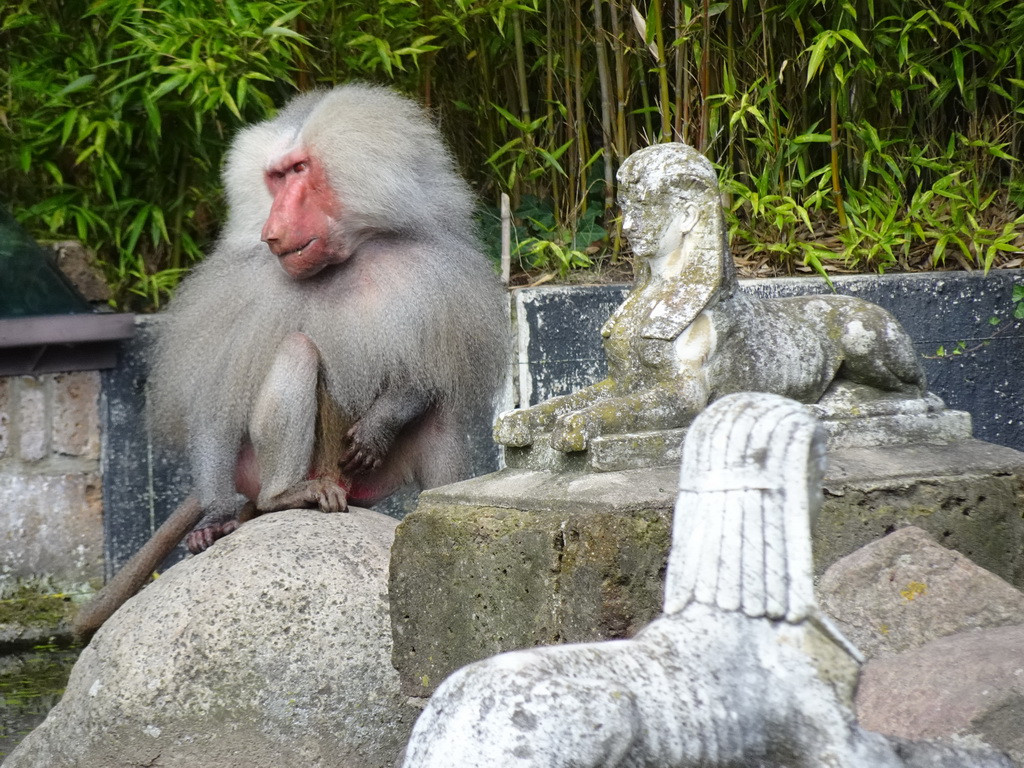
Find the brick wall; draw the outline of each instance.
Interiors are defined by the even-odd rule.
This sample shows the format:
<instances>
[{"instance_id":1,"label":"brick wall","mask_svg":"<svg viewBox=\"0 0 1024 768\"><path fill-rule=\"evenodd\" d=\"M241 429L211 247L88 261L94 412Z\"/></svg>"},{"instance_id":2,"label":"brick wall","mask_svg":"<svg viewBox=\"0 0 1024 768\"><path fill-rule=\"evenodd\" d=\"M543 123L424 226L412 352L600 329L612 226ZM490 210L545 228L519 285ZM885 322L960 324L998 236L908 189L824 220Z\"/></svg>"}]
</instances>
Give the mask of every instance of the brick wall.
<instances>
[{"instance_id":1,"label":"brick wall","mask_svg":"<svg viewBox=\"0 0 1024 768\"><path fill-rule=\"evenodd\" d=\"M40 575L52 576L57 583L69 585L103 578L102 484L100 470L100 374L94 371L60 374L0 378L0 583Z\"/></svg>"}]
</instances>

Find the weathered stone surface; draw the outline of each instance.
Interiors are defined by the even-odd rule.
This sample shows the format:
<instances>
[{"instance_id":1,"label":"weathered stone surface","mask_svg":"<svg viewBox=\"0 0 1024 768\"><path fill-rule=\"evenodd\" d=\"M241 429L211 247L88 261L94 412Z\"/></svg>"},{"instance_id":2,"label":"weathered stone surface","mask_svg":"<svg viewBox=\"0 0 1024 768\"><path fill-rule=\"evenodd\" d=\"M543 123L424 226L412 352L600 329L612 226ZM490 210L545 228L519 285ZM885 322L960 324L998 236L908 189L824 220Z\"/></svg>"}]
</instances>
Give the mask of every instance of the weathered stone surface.
<instances>
[{"instance_id":1,"label":"weathered stone surface","mask_svg":"<svg viewBox=\"0 0 1024 768\"><path fill-rule=\"evenodd\" d=\"M517 651L478 662L457 671L434 693L416 724L406 751L403 768L488 768L515 765L524 768L733 768L737 766L832 766L836 768L898 768L929 765L968 768L1009 768L1009 760L994 752L906 742L896 745L857 726L851 707L860 657L820 616L813 596L810 524L820 508L825 439L817 421L798 403L771 395L743 394L721 398L696 420L686 440L665 591L664 614L633 639Z\"/></svg>"},{"instance_id":2,"label":"weathered stone surface","mask_svg":"<svg viewBox=\"0 0 1024 768\"><path fill-rule=\"evenodd\" d=\"M418 509L400 524L394 547L391 574L392 613L395 665L402 670L403 691L412 696L427 696L450 672L466 663L509 649L564 642L631 636L660 612L662 575L669 538L669 509L646 506L642 488L650 484L650 477L621 477L630 473L614 473L620 485L603 489L614 494L608 506L585 500L607 498L606 494L581 493L586 483L563 478L565 485L532 496L533 509L520 509L458 500L449 493L473 494L474 480L421 494ZM541 472L527 478L498 472L496 483L507 480L510 493L523 492L532 480L540 484L554 479ZM627 503L624 499L633 487L638 491ZM668 489L676 472L663 478Z\"/></svg>"},{"instance_id":3,"label":"weathered stone surface","mask_svg":"<svg viewBox=\"0 0 1024 768\"><path fill-rule=\"evenodd\" d=\"M50 590L74 590L87 582L102 578L104 547L102 532L102 502L99 454L99 375L94 372L0 378L0 568L0 582L8 594L28 579L43 579Z\"/></svg>"},{"instance_id":4,"label":"weathered stone surface","mask_svg":"<svg viewBox=\"0 0 1024 768\"><path fill-rule=\"evenodd\" d=\"M80 473L61 475L22 475L0 472L0 553L0 577L20 579L46 574L58 584L71 585L101 579L103 570L102 503L99 473Z\"/></svg>"},{"instance_id":5,"label":"weathered stone surface","mask_svg":"<svg viewBox=\"0 0 1024 768\"><path fill-rule=\"evenodd\" d=\"M820 402L806 406L820 419L827 436L829 450L860 447L901 445L923 443L938 444L971 439L972 421L969 413L947 409L938 397L929 392L920 398L910 398L894 393L887 393L847 382L835 382ZM600 435L591 439L586 451L566 453L552 448L549 431L538 433L530 446L505 448L506 465L511 468L565 472L587 471L600 472L678 465L686 427L632 433Z\"/></svg>"},{"instance_id":6,"label":"weathered stone surface","mask_svg":"<svg viewBox=\"0 0 1024 768\"><path fill-rule=\"evenodd\" d=\"M665 143L642 148L624 161L618 172L623 231L639 263L635 287L601 329L609 376L592 386L499 416L494 431L496 442L528 451L541 440L562 453L584 452L598 436L679 429L719 396L739 392L770 392L811 404L819 402L835 383L859 384L845 411L856 417L862 389L868 392L864 405L873 406L881 393L891 393L898 399L920 400L925 394L925 376L911 340L897 320L880 307L856 298L833 295L762 300L740 292L728 247L717 175L706 157L683 143ZM970 436L969 419L949 421L897 407L886 409L867 431L846 424L838 432L849 438L843 444L890 444L927 435L946 440Z\"/></svg>"},{"instance_id":7,"label":"weathered stone surface","mask_svg":"<svg viewBox=\"0 0 1024 768\"><path fill-rule=\"evenodd\" d=\"M390 630L387 613L387 557L396 521L362 509L349 514L327 515L310 511L281 512L250 522L200 556L176 565L119 610L95 636L74 667L65 696L48 717L3 764L7 768L124 768L147 765L181 768L251 768L255 766L308 766L350 768L393 766L415 716L399 693L397 676L390 666Z\"/></svg>"},{"instance_id":8,"label":"weathered stone surface","mask_svg":"<svg viewBox=\"0 0 1024 768\"><path fill-rule=\"evenodd\" d=\"M959 553L941 546L923 530L908 526L874 542L833 564L818 582L818 597L823 609L832 617L846 636L868 657L916 648L934 639L966 630L1024 623L1024 594Z\"/></svg>"},{"instance_id":9,"label":"weathered stone surface","mask_svg":"<svg viewBox=\"0 0 1024 768\"><path fill-rule=\"evenodd\" d=\"M543 471L508 470L423 493L418 510L404 520L393 551L391 593L396 665L409 695L426 695L457 668L498 652L558 641L586 641L626 636L656 616L661 600L661 574L665 563L677 470L664 468L616 472L561 474ZM1024 584L1024 454L975 440L952 444L831 451L825 481L825 502L814 529L814 567L819 575L836 560L902 526L917 525L1011 583Z\"/></svg>"},{"instance_id":10,"label":"weathered stone surface","mask_svg":"<svg viewBox=\"0 0 1024 768\"><path fill-rule=\"evenodd\" d=\"M47 406L46 389L47 381L46 377L20 377L18 425L19 443L19 457L25 461L40 461L47 456L49 448L49 432L46 414Z\"/></svg>"},{"instance_id":11,"label":"weathered stone surface","mask_svg":"<svg viewBox=\"0 0 1024 768\"><path fill-rule=\"evenodd\" d=\"M5 377L0 377L0 459L6 458L10 443L11 406L12 379Z\"/></svg>"},{"instance_id":12,"label":"weathered stone surface","mask_svg":"<svg viewBox=\"0 0 1024 768\"><path fill-rule=\"evenodd\" d=\"M942 739L968 744L986 743L1008 752L1018 765L1024 764L1024 626L1017 625L959 633L934 640L916 649L872 659L864 668L857 696L857 709L860 722L865 728L906 739Z\"/></svg>"},{"instance_id":13,"label":"weathered stone surface","mask_svg":"<svg viewBox=\"0 0 1024 768\"><path fill-rule=\"evenodd\" d=\"M832 453L825 483L826 508L815 530L815 561L818 574L838 559L902 527L913 525L930 532L941 545L957 550L976 563L1018 587L1024 587L1024 453L980 441L970 440L944 445L897 446L885 448L854 448Z\"/></svg>"},{"instance_id":14,"label":"weathered stone surface","mask_svg":"<svg viewBox=\"0 0 1024 768\"><path fill-rule=\"evenodd\" d=\"M105 279L95 256L80 243L76 241L63 241L51 244L59 268L71 281L84 298L91 302L107 302L112 296L111 290Z\"/></svg>"},{"instance_id":15,"label":"weathered stone surface","mask_svg":"<svg viewBox=\"0 0 1024 768\"><path fill-rule=\"evenodd\" d=\"M970 439L972 435L972 418L968 412L949 410L938 396L928 391L919 398L908 398L905 394L882 391L863 385L838 379L817 403L807 406L820 419L828 437L828 446L831 451L845 448L932 443L947 443Z\"/></svg>"},{"instance_id":16,"label":"weathered stone surface","mask_svg":"<svg viewBox=\"0 0 1024 768\"><path fill-rule=\"evenodd\" d=\"M100 375L97 370L53 375L52 436L52 450L59 454L98 460L100 448L99 415Z\"/></svg>"}]
</instances>

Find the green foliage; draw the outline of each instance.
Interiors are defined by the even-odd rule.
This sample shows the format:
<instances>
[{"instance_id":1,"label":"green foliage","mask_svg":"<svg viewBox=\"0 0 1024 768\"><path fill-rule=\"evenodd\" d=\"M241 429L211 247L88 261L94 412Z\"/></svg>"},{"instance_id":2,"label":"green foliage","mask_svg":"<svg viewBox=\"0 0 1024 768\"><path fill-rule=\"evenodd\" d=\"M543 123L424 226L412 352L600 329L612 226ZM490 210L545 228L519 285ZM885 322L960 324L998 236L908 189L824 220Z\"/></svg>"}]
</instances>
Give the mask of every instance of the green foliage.
<instances>
[{"instance_id":1,"label":"green foliage","mask_svg":"<svg viewBox=\"0 0 1024 768\"><path fill-rule=\"evenodd\" d=\"M98 251L121 305L158 306L186 267L200 257L214 235L223 210L216 179L227 138L239 123L268 116L274 103L284 97L302 58L304 43L275 31L302 8L303 3L225 3L220 14L208 14L210 3L168 0L148 6L121 0L100 0L94 3L53 1L9 7L0 27L6 57L5 102L13 107L3 116L6 128L0 159L20 219L41 234L76 237Z\"/></svg>"},{"instance_id":2,"label":"green foliage","mask_svg":"<svg viewBox=\"0 0 1024 768\"><path fill-rule=\"evenodd\" d=\"M1001 265L1024 249L1024 184L1019 161L1024 149L1024 7L1018 0L822 0L683 2L600 0L378 0L15 0L0 11L0 169L15 214L39 237L79 238L98 253L123 307L160 305L186 269L210 247L224 213L217 178L225 147L240 125L266 117L294 91L356 79L388 83L419 98L434 112L486 209L507 191L517 217L516 257L523 268L562 275L619 253L614 171L625 155L650 142L681 139L704 151L719 168L727 198L734 251L744 262L778 272L905 269Z\"/></svg>"},{"instance_id":3,"label":"green foliage","mask_svg":"<svg viewBox=\"0 0 1024 768\"><path fill-rule=\"evenodd\" d=\"M578 219L575 231L559 226L550 201L541 201L532 195L524 197L520 208L517 212L517 218L524 223L515 226L513 255L521 260L529 268L555 272L559 277L564 278L570 270L591 267L593 263L591 256L596 249L592 249L592 243L606 239L607 233L597 221L598 207L592 206Z\"/></svg>"}]
</instances>

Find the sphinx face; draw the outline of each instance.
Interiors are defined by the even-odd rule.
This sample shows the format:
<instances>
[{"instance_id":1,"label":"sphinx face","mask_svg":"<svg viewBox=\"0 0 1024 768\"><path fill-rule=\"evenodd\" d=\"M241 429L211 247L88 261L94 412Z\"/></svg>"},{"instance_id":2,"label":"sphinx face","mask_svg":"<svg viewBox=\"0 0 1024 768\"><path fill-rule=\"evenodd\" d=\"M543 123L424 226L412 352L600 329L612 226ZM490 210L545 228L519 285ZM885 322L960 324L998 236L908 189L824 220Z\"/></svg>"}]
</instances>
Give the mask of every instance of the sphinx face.
<instances>
[{"instance_id":1,"label":"sphinx face","mask_svg":"<svg viewBox=\"0 0 1024 768\"><path fill-rule=\"evenodd\" d=\"M623 215L623 231L634 253L643 258L651 259L666 255L679 248L687 234L697 226L702 201L717 190L717 180L710 162L691 147L677 143L650 146L638 151L624 161L618 172L619 200Z\"/></svg>"}]
</instances>

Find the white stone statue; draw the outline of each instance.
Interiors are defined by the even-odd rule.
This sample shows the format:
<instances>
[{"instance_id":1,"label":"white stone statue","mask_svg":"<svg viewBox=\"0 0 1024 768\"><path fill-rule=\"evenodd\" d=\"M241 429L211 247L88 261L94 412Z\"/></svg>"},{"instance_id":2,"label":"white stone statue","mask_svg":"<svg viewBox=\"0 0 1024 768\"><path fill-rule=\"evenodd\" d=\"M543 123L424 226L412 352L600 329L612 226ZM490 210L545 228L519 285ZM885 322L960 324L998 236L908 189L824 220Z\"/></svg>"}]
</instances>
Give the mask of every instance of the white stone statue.
<instances>
[{"instance_id":1,"label":"white stone statue","mask_svg":"<svg viewBox=\"0 0 1024 768\"><path fill-rule=\"evenodd\" d=\"M909 337L889 312L857 298L833 295L761 300L738 291L734 265L728 249L717 176L707 158L683 143L648 146L627 158L618 173L624 232L640 265L635 287L601 330L609 371L605 380L574 393L501 415L495 428L495 439L506 446L525 447L549 432L551 447L562 452L583 451L595 436L685 427L708 403L725 394L746 391L773 392L807 403L817 403L835 380L863 386L860 393L899 393L917 399L924 393L925 378Z\"/></svg>"},{"instance_id":2,"label":"white stone statue","mask_svg":"<svg viewBox=\"0 0 1024 768\"><path fill-rule=\"evenodd\" d=\"M736 394L720 399L695 420L686 439L665 591L664 614L632 639L511 652L469 665L450 676L432 696L414 728L404 761L405 768L679 768L748 766L754 768L881 768L937 766L972 768L1011 768L1003 756L923 743L897 743L857 727L851 704L861 658L818 611L813 595L810 526L820 507L824 451L823 431L807 409L791 400L766 394Z\"/></svg>"}]
</instances>

